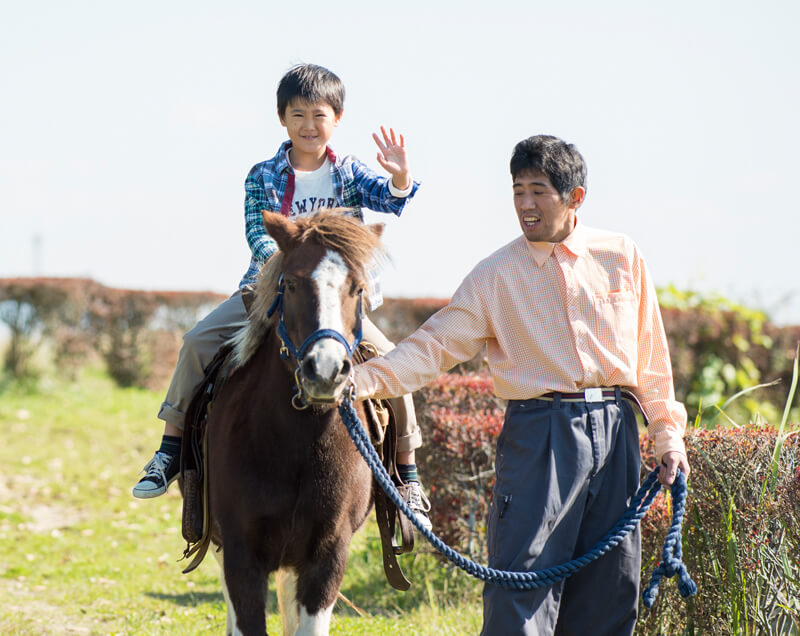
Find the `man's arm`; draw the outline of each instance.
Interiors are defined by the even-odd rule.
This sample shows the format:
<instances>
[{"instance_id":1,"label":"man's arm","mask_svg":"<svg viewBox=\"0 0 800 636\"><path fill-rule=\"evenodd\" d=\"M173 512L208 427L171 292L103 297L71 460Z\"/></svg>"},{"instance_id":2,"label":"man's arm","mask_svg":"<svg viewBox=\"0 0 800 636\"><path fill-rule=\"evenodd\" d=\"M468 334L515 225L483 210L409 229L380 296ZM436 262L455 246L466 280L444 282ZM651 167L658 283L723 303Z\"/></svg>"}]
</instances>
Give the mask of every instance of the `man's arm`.
<instances>
[{"instance_id":1,"label":"man's arm","mask_svg":"<svg viewBox=\"0 0 800 636\"><path fill-rule=\"evenodd\" d=\"M358 399L395 397L412 392L433 381L440 375L461 362L469 360L479 352L487 338L493 337L479 292L471 275L462 282L449 304L428 319L419 329L399 343L396 348L384 355L357 366L354 373Z\"/></svg>"},{"instance_id":2,"label":"man's arm","mask_svg":"<svg viewBox=\"0 0 800 636\"><path fill-rule=\"evenodd\" d=\"M687 476L690 471L683 439L687 421L686 407L675 399L672 371L668 345L655 289L649 277L646 265L636 249L634 249L634 279L638 283L639 305L638 358L637 373L638 385L634 392L641 403L648 420L648 435L654 440L656 457L661 463L659 479L663 485L670 485L674 482L676 469L680 468Z\"/></svg>"}]
</instances>

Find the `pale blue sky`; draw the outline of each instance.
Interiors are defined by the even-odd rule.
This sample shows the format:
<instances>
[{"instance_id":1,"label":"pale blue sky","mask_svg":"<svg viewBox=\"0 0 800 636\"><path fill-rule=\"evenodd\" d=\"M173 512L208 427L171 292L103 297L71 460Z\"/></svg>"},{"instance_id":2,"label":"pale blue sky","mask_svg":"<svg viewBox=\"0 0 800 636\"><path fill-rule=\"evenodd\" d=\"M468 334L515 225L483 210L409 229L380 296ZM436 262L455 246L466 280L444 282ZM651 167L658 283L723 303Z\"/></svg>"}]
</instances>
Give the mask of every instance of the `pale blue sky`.
<instances>
[{"instance_id":1,"label":"pale blue sky","mask_svg":"<svg viewBox=\"0 0 800 636\"><path fill-rule=\"evenodd\" d=\"M552 133L576 144L588 162L590 188L580 216L586 224L627 232L639 243L657 284L716 291L769 311L781 322L800 323L800 281L795 250L800 233L795 185L800 167L800 42L800 3L795 1L551 2L344 2L32 1L2 1L0 22L0 275L79 275L119 287L234 290L250 258L243 234L243 179L252 165L273 155L285 135L275 115L275 89L282 74L297 61L326 65L343 79L347 89L344 120L332 139L337 152L355 154L378 170L371 133L384 123L405 133L415 177L424 185L400 219L369 213L368 221L387 221L386 242L394 262L383 278L388 296L449 296L476 261L520 234L512 206L508 160L514 143L534 133Z\"/></svg>"}]
</instances>

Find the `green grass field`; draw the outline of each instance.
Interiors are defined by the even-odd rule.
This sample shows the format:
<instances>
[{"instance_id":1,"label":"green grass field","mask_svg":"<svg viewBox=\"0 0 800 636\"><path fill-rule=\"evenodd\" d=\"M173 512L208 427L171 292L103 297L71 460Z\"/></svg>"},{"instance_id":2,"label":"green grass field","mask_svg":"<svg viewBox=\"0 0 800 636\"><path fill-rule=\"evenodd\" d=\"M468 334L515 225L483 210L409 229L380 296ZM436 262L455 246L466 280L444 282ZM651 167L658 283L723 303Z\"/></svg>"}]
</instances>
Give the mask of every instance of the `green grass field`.
<instances>
[{"instance_id":1,"label":"green grass field","mask_svg":"<svg viewBox=\"0 0 800 636\"><path fill-rule=\"evenodd\" d=\"M0 634L171 634L225 633L225 606L219 587L217 563L210 555L195 572L184 576L179 560L185 545L180 533L180 499L175 485L165 497L147 501L134 500L129 492L142 465L149 459L162 434L155 416L162 394L115 387L103 374L86 369L77 382L43 379L35 389L8 382L0 385L0 595ZM366 634L445 635L477 634L481 623L480 583L440 565L418 540L418 552L400 561L413 585L409 593L394 592L384 578L377 531L371 521L355 536L342 593L366 614L362 617L341 601L337 603L331 630L333 634ZM269 603L268 631L282 633L273 593Z\"/></svg>"}]
</instances>

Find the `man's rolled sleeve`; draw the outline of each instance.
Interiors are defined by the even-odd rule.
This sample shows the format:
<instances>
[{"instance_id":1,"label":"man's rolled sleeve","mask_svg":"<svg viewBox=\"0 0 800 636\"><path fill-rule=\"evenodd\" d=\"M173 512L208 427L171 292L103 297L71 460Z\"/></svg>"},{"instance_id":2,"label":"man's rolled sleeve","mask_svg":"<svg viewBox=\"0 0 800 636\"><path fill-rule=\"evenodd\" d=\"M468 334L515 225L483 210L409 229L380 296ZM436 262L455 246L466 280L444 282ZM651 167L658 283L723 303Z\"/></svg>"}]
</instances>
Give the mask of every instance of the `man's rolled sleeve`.
<instances>
[{"instance_id":1,"label":"man's rolled sleeve","mask_svg":"<svg viewBox=\"0 0 800 636\"><path fill-rule=\"evenodd\" d=\"M676 451L686 456L686 449L683 439L687 418L687 414L685 408L681 403L674 400L661 400L647 403L643 402L642 407L648 420L648 436L654 441L656 458L660 461L664 454L671 451Z\"/></svg>"},{"instance_id":2,"label":"man's rolled sleeve","mask_svg":"<svg viewBox=\"0 0 800 636\"><path fill-rule=\"evenodd\" d=\"M675 400L672 369L667 340L654 286L650 281L645 263L637 253L635 261L634 277L639 279L639 324L637 361L637 373L638 385L634 391L641 404L648 421L648 435L654 441L656 458L660 461L665 452L676 451L686 455L686 451L683 439L687 422L687 413L683 404Z\"/></svg>"}]
</instances>

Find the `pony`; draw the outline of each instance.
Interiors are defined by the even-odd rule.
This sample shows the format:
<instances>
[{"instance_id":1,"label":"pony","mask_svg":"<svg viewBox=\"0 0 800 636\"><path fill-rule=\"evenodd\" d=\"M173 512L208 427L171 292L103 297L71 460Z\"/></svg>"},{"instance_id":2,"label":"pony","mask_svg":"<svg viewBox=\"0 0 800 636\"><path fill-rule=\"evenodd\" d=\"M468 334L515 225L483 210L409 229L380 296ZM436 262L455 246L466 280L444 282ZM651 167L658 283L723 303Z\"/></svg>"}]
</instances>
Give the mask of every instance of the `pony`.
<instances>
[{"instance_id":1,"label":"pony","mask_svg":"<svg viewBox=\"0 0 800 636\"><path fill-rule=\"evenodd\" d=\"M351 387L352 353L360 337L363 295L367 289L368 271L384 254L379 240L383 225L368 225L333 211L291 221L279 214L263 212L264 226L280 247L262 269L249 311L250 321L233 339L233 368L215 398L207 419L208 525L220 566L222 587L227 606L227 634L266 634L265 612L269 574L275 571L278 600L284 634L328 634L333 607L338 595L353 534L363 524L372 504L372 474L350 439L335 405Z\"/></svg>"}]
</instances>

